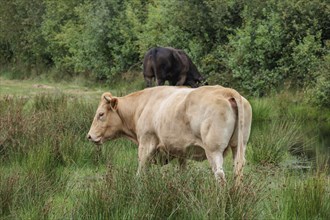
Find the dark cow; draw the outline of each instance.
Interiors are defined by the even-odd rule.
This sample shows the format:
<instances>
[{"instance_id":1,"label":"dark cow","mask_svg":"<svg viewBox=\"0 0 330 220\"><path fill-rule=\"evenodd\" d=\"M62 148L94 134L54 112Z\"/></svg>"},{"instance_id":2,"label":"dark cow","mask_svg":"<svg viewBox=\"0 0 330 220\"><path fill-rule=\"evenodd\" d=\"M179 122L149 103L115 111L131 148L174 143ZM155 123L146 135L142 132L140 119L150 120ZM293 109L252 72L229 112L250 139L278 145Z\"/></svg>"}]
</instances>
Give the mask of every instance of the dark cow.
<instances>
[{"instance_id":1,"label":"dark cow","mask_svg":"<svg viewBox=\"0 0 330 220\"><path fill-rule=\"evenodd\" d=\"M169 84L179 86L185 85L193 87L198 87L200 83L204 82L204 79L199 72L187 54L182 50L177 49L169 47L158 47L150 49L145 55L143 66L143 72L147 87L151 87L154 77L156 81L156 85L164 85L165 81L169 81Z\"/></svg>"}]
</instances>

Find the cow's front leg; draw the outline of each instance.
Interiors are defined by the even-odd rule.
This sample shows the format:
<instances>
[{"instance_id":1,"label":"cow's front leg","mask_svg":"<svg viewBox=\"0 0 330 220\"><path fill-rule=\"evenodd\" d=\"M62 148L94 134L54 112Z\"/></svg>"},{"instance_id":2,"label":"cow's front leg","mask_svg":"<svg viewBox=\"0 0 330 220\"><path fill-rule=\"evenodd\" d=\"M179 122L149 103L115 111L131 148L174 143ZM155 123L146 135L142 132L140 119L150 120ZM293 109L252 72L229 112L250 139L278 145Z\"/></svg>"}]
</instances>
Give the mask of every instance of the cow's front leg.
<instances>
[{"instance_id":1,"label":"cow's front leg","mask_svg":"<svg viewBox=\"0 0 330 220\"><path fill-rule=\"evenodd\" d=\"M176 84L176 86L180 86L184 85L184 84L186 80L187 76L188 75L181 73L178 78L178 80Z\"/></svg>"},{"instance_id":2,"label":"cow's front leg","mask_svg":"<svg viewBox=\"0 0 330 220\"><path fill-rule=\"evenodd\" d=\"M146 168L150 162L156 151L156 149L157 143L155 138L153 137L148 136L141 138L141 140L138 149L139 166L138 167L137 176L141 175L146 169Z\"/></svg>"},{"instance_id":3,"label":"cow's front leg","mask_svg":"<svg viewBox=\"0 0 330 220\"><path fill-rule=\"evenodd\" d=\"M176 85L176 81L174 80L170 80L169 83L171 86L175 86Z\"/></svg>"},{"instance_id":4,"label":"cow's front leg","mask_svg":"<svg viewBox=\"0 0 330 220\"><path fill-rule=\"evenodd\" d=\"M157 78L157 85L160 86L164 85L165 84L165 80L161 78Z\"/></svg>"},{"instance_id":5,"label":"cow's front leg","mask_svg":"<svg viewBox=\"0 0 330 220\"><path fill-rule=\"evenodd\" d=\"M179 157L178 159L179 165L179 169L182 170L186 170L187 166L187 162L186 158L182 157Z\"/></svg>"},{"instance_id":6,"label":"cow's front leg","mask_svg":"<svg viewBox=\"0 0 330 220\"><path fill-rule=\"evenodd\" d=\"M199 86L192 80L188 80L186 83L186 85L190 86L192 88L196 88Z\"/></svg>"},{"instance_id":7,"label":"cow's front leg","mask_svg":"<svg viewBox=\"0 0 330 220\"><path fill-rule=\"evenodd\" d=\"M146 83L146 87L152 87L152 83L153 79L152 77L144 77Z\"/></svg>"}]
</instances>

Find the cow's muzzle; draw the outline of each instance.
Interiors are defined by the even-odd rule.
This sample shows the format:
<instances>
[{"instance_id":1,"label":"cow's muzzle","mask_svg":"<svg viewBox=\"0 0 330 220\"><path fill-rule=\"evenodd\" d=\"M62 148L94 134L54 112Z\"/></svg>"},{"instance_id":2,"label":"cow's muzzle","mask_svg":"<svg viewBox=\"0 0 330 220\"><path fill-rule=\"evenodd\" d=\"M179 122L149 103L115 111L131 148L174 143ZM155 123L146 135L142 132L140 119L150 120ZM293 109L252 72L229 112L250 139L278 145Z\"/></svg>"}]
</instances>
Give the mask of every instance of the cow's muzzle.
<instances>
[{"instance_id":1,"label":"cow's muzzle","mask_svg":"<svg viewBox=\"0 0 330 220\"><path fill-rule=\"evenodd\" d=\"M90 142L94 142L93 143L98 145L102 144L102 142L101 138L93 138L92 135L88 134L87 134L87 138Z\"/></svg>"}]
</instances>

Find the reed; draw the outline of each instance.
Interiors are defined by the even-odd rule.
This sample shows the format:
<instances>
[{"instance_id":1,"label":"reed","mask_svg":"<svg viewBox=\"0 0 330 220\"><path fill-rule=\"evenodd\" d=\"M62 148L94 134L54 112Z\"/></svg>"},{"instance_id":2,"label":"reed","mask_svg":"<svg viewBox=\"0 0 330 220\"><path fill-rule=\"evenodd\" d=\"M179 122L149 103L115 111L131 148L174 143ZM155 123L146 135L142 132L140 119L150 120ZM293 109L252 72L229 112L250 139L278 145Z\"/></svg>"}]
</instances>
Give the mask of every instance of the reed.
<instances>
[{"instance_id":1,"label":"reed","mask_svg":"<svg viewBox=\"0 0 330 220\"><path fill-rule=\"evenodd\" d=\"M266 124L264 123L259 126L255 124L255 129L253 130L248 148L249 149L247 153L248 158L252 163L265 165L268 164L279 165L285 158L289 154L289 150L298 145L303 143L304 134L301 128L302 125L297 121L283 120L276 119Z\"/></svg>"}]
</instances>

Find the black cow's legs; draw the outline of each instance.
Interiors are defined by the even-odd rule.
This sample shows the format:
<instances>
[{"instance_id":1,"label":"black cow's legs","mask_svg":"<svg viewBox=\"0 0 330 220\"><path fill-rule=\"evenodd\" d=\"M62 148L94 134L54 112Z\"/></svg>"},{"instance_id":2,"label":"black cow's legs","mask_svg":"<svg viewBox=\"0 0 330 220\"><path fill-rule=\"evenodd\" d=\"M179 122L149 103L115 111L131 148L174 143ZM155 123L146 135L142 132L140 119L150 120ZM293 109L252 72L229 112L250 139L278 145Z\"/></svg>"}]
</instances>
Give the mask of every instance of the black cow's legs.
<instances>
[{"instance_id":1,"label":"black cow's legs","mask_svg":"<svg viewBox=\"0 0 330 220\"><path fill-rule=\"evenodd\" d=\"M184 85L185 82L187 77L186 74L180 74L178 81L176 84L176 86L180 86Z\"/></svg>"},{"instance_id":2,"label":"black cow's legs","mask_svg":"<svg viewBox=\"0 0 330 220\"><path fill-rule=\"evenodd\" d=\"M160 86L164 85L165 84L165 80L157 78L157 85Z\"/></svg>"},{"instance_id":3,"label":"black cow's legs","mask_svg":"<svg viewBox=\"0 0 330 220\"><path fill-rule=\"evenodd\" d=\"M146 84L147 87L152 87L152 78L150 77L144 77Z\"/></svg>"}]
</instances>

